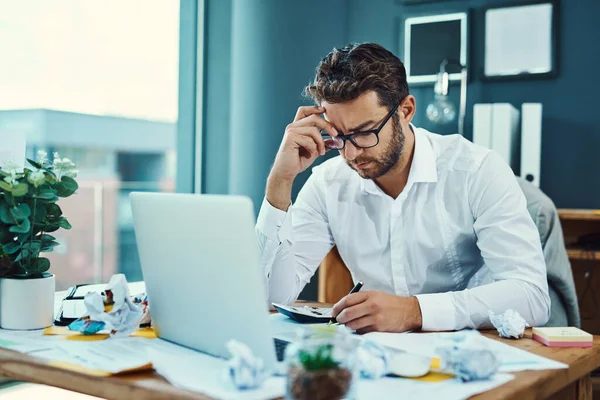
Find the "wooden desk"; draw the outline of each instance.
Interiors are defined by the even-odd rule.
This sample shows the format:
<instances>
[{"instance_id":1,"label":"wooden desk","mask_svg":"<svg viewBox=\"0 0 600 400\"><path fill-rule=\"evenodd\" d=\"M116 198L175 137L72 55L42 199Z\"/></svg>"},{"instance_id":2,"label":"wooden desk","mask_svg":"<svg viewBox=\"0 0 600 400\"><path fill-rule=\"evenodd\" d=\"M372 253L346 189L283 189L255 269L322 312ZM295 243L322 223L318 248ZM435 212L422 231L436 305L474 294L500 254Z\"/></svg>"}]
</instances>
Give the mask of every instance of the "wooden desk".
<instances>
[{"instance_id":1,"label":"wooden desk","mask_svg":"<svg viewBox=\"0 0 600 400\"><path fill-rule=\"evenodd\" d=\"M579 242L580 236L588 234L600 234L600 210L558 209L568 255L570 260L577 292L581 319L581 328L592 334L600 335L600 314L597 306L600 302L600 294L595 288L600 287L600 274L594 271L600 266L600 249L596 248L584 249Z\"/></svg>"},{"instance_id":2,"label":"wooden desk","mask_svg":"<svg viewBox=\"0 0 600 400\"><path fill-rule=\"evenodd\" d=\"M109 399L145 400L160 399L208 399L203 395L173 387L156 373L144 373L118 377L96 377L49 366L45 360L7 350L0 349L0 375L20 380L44 384ZM526 371L514 373L515 379L493 390L474 397L476 400L521 398L592 399L590 372L600 366L600 336L594 338L594 346L586 349L568 348L550 348L530 339L531 333L526 331L526 338L519 340L508 340L499 338L496 332L486 331L484 335L508 344L569 365L569 369L536 371Z\"/></svg>"}]
</instances>

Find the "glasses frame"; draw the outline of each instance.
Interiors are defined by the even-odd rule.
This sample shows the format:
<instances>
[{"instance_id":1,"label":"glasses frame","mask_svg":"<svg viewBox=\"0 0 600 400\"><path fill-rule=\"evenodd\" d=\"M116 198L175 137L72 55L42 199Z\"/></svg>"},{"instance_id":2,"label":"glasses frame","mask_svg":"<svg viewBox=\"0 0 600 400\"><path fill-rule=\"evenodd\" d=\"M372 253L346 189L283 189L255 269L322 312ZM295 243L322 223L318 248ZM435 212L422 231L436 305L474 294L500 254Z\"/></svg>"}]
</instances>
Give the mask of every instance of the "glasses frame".
<instances>
[{"instance_id":1,"label":"glasses frame","mask_svg":"<svg viewBox=\"0 0 600 400\"><path fill-rule=\"evenodd\" d=\"M343 143L341 148L332 148L326 145L329 149L336 150L343 150L348 140L357 148L364 149L375 147L379 144L379 133L390 119L395 113L400 105L401 105L403 100L401 100L395 105L385 118L376 129L369 130L365 131L357 132L347 135L340 134L336 137L342 139L342 143ZM377 141L374 145L368 146L359 146L353 138L357 136L367 135L369 134L375 134ZM321 136L335 138L330 135L326 133L324 135L323 132Z\"/></svg>"}]
</instances>

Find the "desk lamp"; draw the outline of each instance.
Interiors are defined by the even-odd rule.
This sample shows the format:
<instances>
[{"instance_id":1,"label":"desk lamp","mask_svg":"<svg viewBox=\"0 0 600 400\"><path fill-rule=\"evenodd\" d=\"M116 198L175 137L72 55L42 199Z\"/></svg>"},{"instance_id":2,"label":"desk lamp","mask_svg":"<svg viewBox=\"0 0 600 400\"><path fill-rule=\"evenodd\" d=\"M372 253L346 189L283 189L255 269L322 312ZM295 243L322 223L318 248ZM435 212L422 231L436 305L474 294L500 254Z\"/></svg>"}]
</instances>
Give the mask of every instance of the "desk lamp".
<instances>
[{"instance_id":1,"label":"desk lamp","mask_svg":"<svg viewBox=\"0 0 600 400\"><path fill-rule=\"evenodd\" d=\"M427 106L426 111L427 118L432 122L438 124L446 124L452 122L456 117L456 106L448 99L449 81L449 75L446 70L447 64L453 64L461 67L461 83L460 100L458 124L458 131L462 136L464 133L464 122L466 110L467 68L456 61L445 59L440 65L440 71L437 75L437 81L434 87L435 96L433 101Z\"/></svg>"}]
</instances>

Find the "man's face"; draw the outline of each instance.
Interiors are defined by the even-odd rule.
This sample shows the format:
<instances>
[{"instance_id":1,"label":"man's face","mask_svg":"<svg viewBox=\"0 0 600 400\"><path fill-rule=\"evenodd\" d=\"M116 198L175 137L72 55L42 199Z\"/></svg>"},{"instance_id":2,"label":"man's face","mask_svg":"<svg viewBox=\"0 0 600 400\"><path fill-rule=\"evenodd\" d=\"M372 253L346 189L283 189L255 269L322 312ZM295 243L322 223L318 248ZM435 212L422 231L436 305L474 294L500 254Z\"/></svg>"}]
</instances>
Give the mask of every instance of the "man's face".
<instances>
[{"instance_id":1,"label":"man's face","mask_svg":"<svg viewBox=\"0 0 600 400\"><path fill-rule=\"evenodd\" d=\"M364 179L376 179L386 174L396 165L404 148L404 135L401 123L396 123L399 119L397 115L402 112L402 107L399 107L395 114L385 125L379 133L379 143L374 147L364 149L358 148L347 139L344 147L340 153L350 167L356 171ZM323 101L321 106L325 108L326 119L334 125L338 132L345 135L357 132L361 132L378 128L389 112L387 108L380 105L377 93L372 90L349 102L332 104Z\"/></svg>"}]
</instances>

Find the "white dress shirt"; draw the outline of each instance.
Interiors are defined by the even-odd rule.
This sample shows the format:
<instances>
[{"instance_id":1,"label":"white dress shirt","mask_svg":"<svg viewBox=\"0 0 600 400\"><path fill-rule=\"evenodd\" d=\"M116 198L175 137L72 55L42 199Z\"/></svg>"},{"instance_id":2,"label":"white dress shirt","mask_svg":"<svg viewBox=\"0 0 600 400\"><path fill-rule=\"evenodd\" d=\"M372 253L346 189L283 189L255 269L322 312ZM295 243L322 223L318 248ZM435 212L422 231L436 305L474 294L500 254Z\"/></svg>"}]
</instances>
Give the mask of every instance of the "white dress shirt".
<instances>
[{"instance_id":1,"label":"white dress shirt","mask_svg":"<svg viewBox=\"0 0 600 400\"><path fill-rule=\"evenodd\" d=\"M363 281L363 290L376 290L403 296L416 296L422 310L422 330L453 330L490 326L488 310L500 313L510 308L518 311L531 326L541 326L549 319L550 307L545 263L538 232L526 208L526 200L511 169L499 155L492 151L474 144L459 135L442 136L415 127L415 148L407 185L396 200L387 195L371 180L361 178L341 157L335 157L312 169L312 174L287 212L276 209L264 200L257 220L256 231L271 302L288 303L295 301L327 253L336 245L355 282Z\"/></svg>"}]
</instances>

